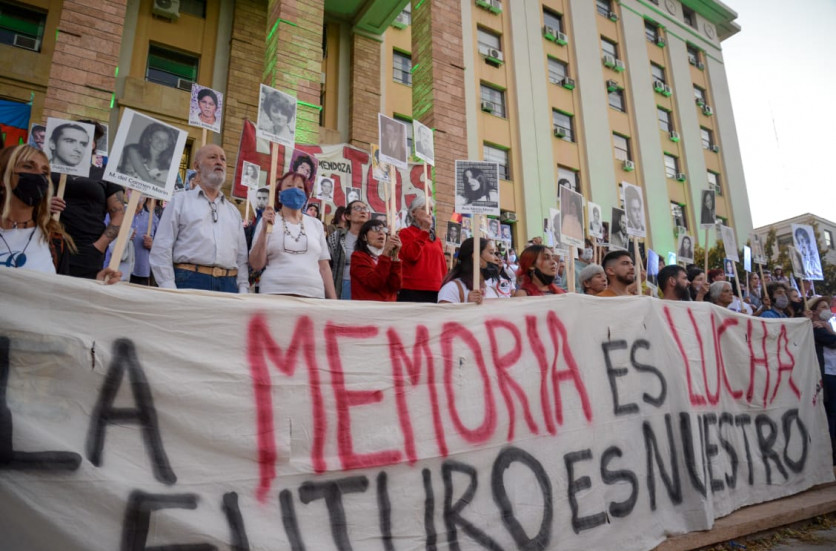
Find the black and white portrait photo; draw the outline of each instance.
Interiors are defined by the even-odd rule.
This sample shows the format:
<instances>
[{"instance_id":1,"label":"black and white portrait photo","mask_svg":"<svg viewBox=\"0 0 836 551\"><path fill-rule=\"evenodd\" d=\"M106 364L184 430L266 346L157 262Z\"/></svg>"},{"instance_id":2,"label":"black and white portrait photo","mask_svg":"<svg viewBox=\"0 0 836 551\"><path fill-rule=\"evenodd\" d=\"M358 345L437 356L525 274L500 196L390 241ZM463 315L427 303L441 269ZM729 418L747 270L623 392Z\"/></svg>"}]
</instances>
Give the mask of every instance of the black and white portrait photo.
<instances>
[{"instance_id":1,"label":"black and white portrait photo","mask_svg":"<svg viewBox=\"0 0 836 551\"><path fill-rule=\"evenodd\" d=\"M408 169L407 127L403 123L379 113L378 115L380 150L380 158L381 162L388 163L398 168L404 169Z\"/></svg>"},{"instance_id":2,"label":"black and white portrait photo","mask_svg":"<svg viewBox=\"0 0 836 551\"><path fill-rule=\"evenodd\" d=\"M589 235L600 241L603 239L603 232L604 234L602 211L601 206L592 202L587 202L587 208L589 220Z\"/></svg>"},{"instance_id":3,"label":"black and white portrait photo","mask_svg":"<svg viewBox=\"0 0 836 551\"><path fill-rule=\"evenodd\" d=\"M45 146L46 128L44 124L38 123L32 123L29 132L29 138L27 144L39 150L43 151Z\"/></svg>"},{"instance_id":4,"label":"black and white portrait photo","mask_svg":"<svg viewBox=\"0 0 836 551\"><path fill-rule=\"evenodd\" d=\"M334 180L322 174L317 181L315 193L315 196L322 201L333 201L334 195Z\"/></svg>"},{"instance_id":5,"label":"black and white portrait photo","mask_svg":"<svg viewBox=\"0 0 836 551\"><path fill-rule=\"evenodd\" d=\"M455 161L456 189L455 212L461 213L499 215L498 166L494 163L475 161Z\"/></svg>"},{"instance_id":6,"label":"black and white portrait photo","mask_svg":"<svg viewBox=\"0 0 836 551\"><path fill-rule=\"evenodd\" d=\"M800 251L794 246L788 246L787 248L791 263L793 274L793 276L799 279L805 279L806 274L804 269L802 255Z\"/></svg>"},{"instance_id":7,"label":"black and white portrait photo","mask_svg":"<svg viewBox=\"0 0 836 551\"><path fill-rule=\"evenodd\" d=\"M250 189L258 189L260 187L260 179L261 169L257 164L243 161L240 184Z\"/></svg>"},{"instance_id":8,"label":"black and white portrait photo","mask_svg":"<svg viewBox=\"0 0 836 551\"><path fill-rule=\"evenodd\" d=\"M547 229L548 233L547 235L548 239L555 250L560 250L564 248L562 242L560 231L561 227L561 213L559 209L553 208L549 208L549 217L547 220Z\"/></svg>"},{"instance_id":9,"label":"black and white portrait photo","mask_svg":"<svg viewBox=\"0 0 836 551\"><path fill-rule=\"evenodd\" d=\"M767 263L766 258L764 251L764 246L763 241L760 235L753 233L750 238L752 250L752 258L753 262L757 264L764 265Z\"/></svg>"},{"instance_id":10,"label":"black and white portrait photo","mask_svg":"<svg viewBox=\"0 0 836 551\"><path fill-rule=\"evenodd\" d=\"M191 94L189 120L189 125L205 128L215 133L219 133L221 129L223 94L210 88L201 86L193 82Z\"/></svg>"},{"instance_id":11,"label":"black and white portrait photo","mask_svg":"<svg viewBox=\"0 0 836 551\"><path fill-rule=\"evenodd\" d=\"M634 185L622 181L624 206L627 216L627 226L626 230L629 235L635 237L646 237L645 218L645 212L641 189Z\"/></svg>"},{"instance_id":12,"label":"black and white portrait photo","mask_svg":"<svg viewBox=\"0 0 836 551\"><path fill-rule=\"evenodd\" d=\"M380 160L380 150L378 144L371 144L371 156L372 172L374 179L380 182L389 182L390 180L391 165Z\"/></svg>"},{"instance_id":13,"label":"black and white portrait photo","mask_svg":"<svg viewBox=\"0 0 836 551\"><path fill-rule=\"evenodd\" d=\"M501 224L501 240L510 246L512 242L511 226L507 224Z\"/></svg>"},{"instance_id":14,"label":"black and white portrait photo","mask_svg":"<svg viewBox=\"0 0 836 551\"><path fill-rule=\"evenodd\" d=\"M256 130L257 137L292 147L294 145L296 124L297 99L274 88L261 84L260 89L258 116Z\"/></svg>"},{"instance_id":15,"label":"black and white portrait photo","mask_svg":"<svg viewBox=\"0 0 836 551\"><path fill-rule=\"evenodd\" d=\"M677 250L677 256L678 260L686 263L690 263L694 261L693 241L691 236L682 232L678 237Z\"/></svg>"},{"instance_id":16,"label":"black and white portrait photo","mask_svg":"<svg viewBox=\"0 0 836 551\"><path fill-rule=\"evenodd\" d=\"M817 243L812 226L806 225L793 224L791 226L794 245L801 257L804 279L813 280L823 280L823 275Z\"/></svg>"},{"instance_id":17,"label":"black and white portrait photo","mask_svg":"<svg viewBox=\"0 0 836 551\"><path fill-rule=\"evenodd\" d=\"M488 237L493 240L498 240L501 236L500 223L498 219L488 219Z\"/></svg>"},{"instance_id":18,"label":"black and white portrait photo","mask_svg":"<svg viewBox=\"0 0 836 551\"><path fill-rule=\"evenodd\" d=\"M701 202L700 225L700 229L706 229L714 227L716 219L715 190L701 190Z\"/></svg>"},{"instance_id":19,"label":"black and white portrait photo","mask_svg":"<svg viewBox=\"0 0 836 551\"><path fill-rule=\"evenodd\" d=\"M104 123L100 123L104 129L104 133L96 142L94 154L105 157L108 156L109 148L109 125Z\"/></svg>"},{"instance_id":20,"label":"black and white portrait photo","mask_svg":"<svg viewBox=\"0 0 836 551\"><path fill-rule=\"evenodd\" d=\"M94 145L94 135L95 129L93 125L64 119L48 118L46 128L46 136L43 150L46 154L50 163L52 172L85 177L89 176Z\"/></svg>"},{"instance_id":21,"label":"black and white portrait photo","mask_svg":"<svg viewBox=\"0 0 836 551\"><path fill-rule=\"evenodd\" d=\"M583 200L582 195L573 191L567 187L560 187L560 207L562 219L561 224L561 234L562 242L565 246L584 247L584 239Z\"/></svg>"},{"instance_id":22,"label":"black and white portrait photo","mask_svg":"<svg viewBox=\"0 0 836 551\"><path fill-rule=\"evenodd\" d=\"M573 191L580 193L580 186L577 172L561 166L558 166L558 196L560 187L568 187Z\"/></svg>"},{"instance_id":23,"label":"black and white portrait photo","mask_svg":"<svg viewBox=\"0 0 836 551\"><path fill-rule=\"evenodd\" d=\"M734 264L734 260L730 258L724 258L724 273L727 279L734 279L735 269Z\"/></svg>"},{"instance_id":24,"label":"black and white portrait photo","mask_svg":"<svg viewBox=\"0 0 836 551\"><path fill-rule=\"evenodd\" d=\"M432 130L428 127L416 120L413 120L413 132L416 156L427 164L434 166L434 143Z\"/></svg>"},{"instance_id":25,"label":"black and white portrait photo","mask_svg":"<svg viewBox=\"0 0 836 551\"><path fill-rule=\"evenodd\" d=\"M721 237L724 247L725 257L730 259L735 262L739 262L739 256L736 239L733 228L723 225L720 228Z\"/></svg>"},{"instance_id":26,"label":"black and white portrait photo","mask_svg":"<svg viewBox=\"0 0 836 551\"><path fill-rule=\"evenodd\" d=\"M361 192L361 188L349 187L346 192L346 206L347 206L354 201L362 201Z\"/></svg>"},{"instance_id":27,"label":"black and white portrait photo","mask_svg":"<svg viewBox=\"0 0 836 551\"><path fill-rule=\"evenodd\" d=\"M446 243L452 245L457 246L461 243L462 227L460 223L452 222L452 221L447 223L446 239Z\"/></svg>"},{"instance_id":28,"label":"black and white portrait photo","mask_svg":"<svg viewBox=\"0 0 836 551\"><path fill-rule=\"evenodd\" d=\"M291 158L290 171L300 174L305 177L307 189L312 189L316 178L318 167L318 159L314 156L298 149L294 149Z\"/></svg>"},{"instance_id":29,"label":"black and white portrait photo","mask_svg":"<svg viewBox=\"0 0 836 551\"><path fill-rule=\"evenodd\" d=\"M134 189L157 199L168 200L173 193L186 140L187 133L172 126L129 109L125 109L114 142L105 172L106 180Z\"/></svg>"},{"instance_id":30,"label":"black and white portrait photo","mask_svg":"<svg viewBox=\"0 0 836 551\"><path fill-rule=\"evenodd\" d=\"M627 250L629 237L627 230L626 214L624 210L616 208L612 208L609 240L610 250Z\"/></svg>"}]
</instances>

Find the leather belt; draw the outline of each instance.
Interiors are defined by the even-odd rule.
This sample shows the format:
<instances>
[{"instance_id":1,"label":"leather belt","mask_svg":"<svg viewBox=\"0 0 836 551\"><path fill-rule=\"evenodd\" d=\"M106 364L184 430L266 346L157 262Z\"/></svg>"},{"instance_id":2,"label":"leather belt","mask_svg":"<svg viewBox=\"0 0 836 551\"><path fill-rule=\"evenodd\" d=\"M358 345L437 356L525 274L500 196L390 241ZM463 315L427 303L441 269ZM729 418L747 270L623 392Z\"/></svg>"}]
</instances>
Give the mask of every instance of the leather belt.
<instances>
[{"instance_id":1,"label":"leather belt","mask_svg":"<svg viewBox=\"0 0 836 551\"><path fill-rule=\"evenodd\" d=\"M175 268L199 273L209 275L213 277L230 277L237 276L238 273L238 269L228 269L212 266L207 266L184 263L173 264Z\"/></svg>"}]
</instances>

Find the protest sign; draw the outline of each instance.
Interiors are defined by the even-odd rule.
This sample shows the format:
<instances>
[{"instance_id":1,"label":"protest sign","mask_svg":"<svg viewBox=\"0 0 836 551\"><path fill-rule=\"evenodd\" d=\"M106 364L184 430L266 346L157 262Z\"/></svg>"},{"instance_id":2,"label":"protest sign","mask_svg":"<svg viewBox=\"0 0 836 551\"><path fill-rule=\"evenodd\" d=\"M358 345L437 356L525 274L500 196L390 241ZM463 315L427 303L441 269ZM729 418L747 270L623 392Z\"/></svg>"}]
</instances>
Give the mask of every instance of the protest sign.
<instances>
[{"instance_id":1,"label":"protest sign","mask_svg":"<svg viewBox=\"0 0 836 551\"><path fill-rule=\"evenodd\" d=\"M223 94L219 91L193 83L191 91L189 117L189 125L200 127L216 133L221 132L221 122L223 118Z\"/></svg>"},{"instance_id":2,"label":"protest sign","mask_svg":"<svg viewBox=\"0 0 836 551\"><path fill-rule=\"evenodd\" d=\"M203 549L406 549L651 549L669 534L710 528L715 519L745 505L776 499L834 479L811 325L807 319L764 320L739 315L706 303L683 303L631 297L602 300L577 294L448 306L314 300L150 289L129 285L102 286L86 280L9 269L0 279L5 306L0 312L0 526L5 549L88 551L188 545Z\"/></svg>"}]
</instances>

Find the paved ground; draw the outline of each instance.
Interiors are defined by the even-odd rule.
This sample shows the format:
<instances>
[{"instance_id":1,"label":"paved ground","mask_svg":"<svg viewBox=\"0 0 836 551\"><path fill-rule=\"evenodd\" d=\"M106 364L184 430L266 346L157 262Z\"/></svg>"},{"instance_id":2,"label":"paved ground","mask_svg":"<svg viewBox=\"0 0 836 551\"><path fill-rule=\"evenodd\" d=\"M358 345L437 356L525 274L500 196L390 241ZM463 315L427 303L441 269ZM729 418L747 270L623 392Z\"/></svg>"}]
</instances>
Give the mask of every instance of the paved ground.
<instances>
[{"instance_id":1,"label":"paved ground","mask_svg":"<svg viewBox=\"0 0 836 551\"><path fill-rule=\"evenodd\" d=\"M769 551L828 551L836 550L836 527L822 530L812 530L802 539L793 538L768 548Z\"/></svg>"}]
</instances>

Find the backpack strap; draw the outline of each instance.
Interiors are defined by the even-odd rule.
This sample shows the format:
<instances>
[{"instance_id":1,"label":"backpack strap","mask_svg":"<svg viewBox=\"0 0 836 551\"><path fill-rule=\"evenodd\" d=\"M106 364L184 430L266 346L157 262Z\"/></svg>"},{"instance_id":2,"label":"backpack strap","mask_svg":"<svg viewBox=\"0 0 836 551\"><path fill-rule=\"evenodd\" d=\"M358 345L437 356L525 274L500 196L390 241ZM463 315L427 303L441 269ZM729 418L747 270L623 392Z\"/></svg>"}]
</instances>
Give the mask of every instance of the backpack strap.
<instances>
[{"instance_id":1,"label":"backpack strap","mask_svg":"<svg viewBox=\"0 0 836 551\"><path fill-rule=\"evenodd\" d=\"M456 280L452 280L455 282L459 292L459 298L461 303L465 303L465 297L464 288L460 280L458 279L454 279Z\"/></svg>"}]
</instances>

